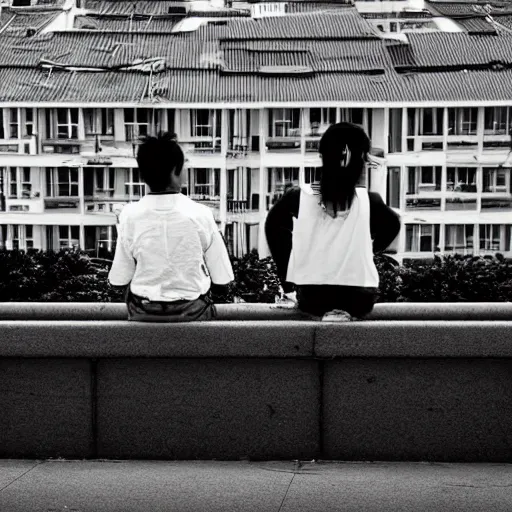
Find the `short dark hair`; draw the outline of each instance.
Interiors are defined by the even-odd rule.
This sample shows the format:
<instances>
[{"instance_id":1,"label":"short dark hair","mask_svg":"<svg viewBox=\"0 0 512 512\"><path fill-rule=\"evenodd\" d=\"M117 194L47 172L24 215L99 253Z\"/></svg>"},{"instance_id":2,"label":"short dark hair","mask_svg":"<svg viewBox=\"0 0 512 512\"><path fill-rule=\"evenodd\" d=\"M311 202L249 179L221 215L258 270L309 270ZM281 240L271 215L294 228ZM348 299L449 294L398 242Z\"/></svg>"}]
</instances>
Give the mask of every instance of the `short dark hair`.
<instances>
[{"instance_id":1,"label":"short dark hair","mask_svg":"<svg viewBox=\"0 0 512 512\"><path fill-rule=\"evenodd\" d=\"M161 132L156 136L149 136L143 139L137 154L137 162L142 178L149 186L152 191L163 191L169 184L170 175L172 171L177 175L180 175L184 164L184 154L177 141L176 135L168 132L163 133Z\"/></svg>"}]
</instances>

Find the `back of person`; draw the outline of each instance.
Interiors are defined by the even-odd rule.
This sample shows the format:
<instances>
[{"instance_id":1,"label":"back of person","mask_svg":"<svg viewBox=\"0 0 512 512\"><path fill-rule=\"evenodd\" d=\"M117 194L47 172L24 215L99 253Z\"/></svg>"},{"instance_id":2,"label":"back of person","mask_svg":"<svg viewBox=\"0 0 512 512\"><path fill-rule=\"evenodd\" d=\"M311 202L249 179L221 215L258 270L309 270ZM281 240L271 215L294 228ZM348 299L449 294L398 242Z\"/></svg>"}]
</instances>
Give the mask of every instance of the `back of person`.
<instances>
[{"instance_id":1,"label":"back of person","mask_svg":"<svg viewBox=\"0 0 512 512\"><path fill-rule=\"evenodd\" d=\"M369 156L370 142L361 127L348 123L340 123L330 127L322 137L319 151L322 158L321 179L319 187L296 187L286 192L269 212L265 226L267 241L278 271L284 292L288 294L296 284L298 307L304 312L317 317L337 317L341 320L363 317L371 311L378 295L379 277L373 258L374 253L386 249L396 237L400 228L399 217L384 203L379 195L357 186Z\"/></svg>"},{"instance_id":2,"label":"back of person","mask_svg":"<svg viewBox=\"0 0 512 512\"><path fill-rule=\"evenodd\" d=\"M300 285L321 285L327 283L333 285L378 288L379 278L373 259L372 240L370 230L370 203L367 191L363 188L357 188L351 207L345 214L339 212L335 219L318 208L318 198L312 190L305 187L301 190L298 216L294 221L291 255L287 271L287 280Z\"/></svg>"},{"instance_id":3,"label":"back of person","mask_svg":"<svg viewBox=\"0 0 512 512\"><path fill-rule=\"evenodd\" d=\"M164 136L151 138L139 150L138 159L140 172L152 191L136 203L129 204L122 211L119 217L117 246L114 260L109 276L112 286L127 286L126 300L130 320L173 322L199 320L209 320L217 315L209 294L212 283L224 286L234 279L226 247L215 222L212 211L207 207L193 201L180 193L182 176L183 154L176 141Z\"/></svg>"}]
</instances>

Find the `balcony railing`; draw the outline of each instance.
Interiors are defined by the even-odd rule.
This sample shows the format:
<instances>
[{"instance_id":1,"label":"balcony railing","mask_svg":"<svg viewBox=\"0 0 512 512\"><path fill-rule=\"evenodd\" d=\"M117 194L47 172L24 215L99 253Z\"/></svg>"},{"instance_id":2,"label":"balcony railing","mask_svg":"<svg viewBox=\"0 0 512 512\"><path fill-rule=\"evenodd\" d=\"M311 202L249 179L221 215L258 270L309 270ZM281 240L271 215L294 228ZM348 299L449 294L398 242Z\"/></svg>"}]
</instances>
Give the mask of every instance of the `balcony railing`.
<instances>
[{"instance_id":1,"label":"balcony railing","mask_svg":"<svg viewBox=\"0 0 512 512\"><path fill-rule=\"evenodd\" d=\"M76 196L63 196L61 197L48 197L44 198L44 209L78 209L80 202L80 198Z\"/></svg>"},{"instance_id":2,"label":"balcony railing","mask_svg":"<svg viewBox=\"0 0 512 512\"><path fill-rule=\"evenodd\" d=\"M249 211L251 211L249 201L247 200L238 200L228 199L227 202L227 211L230 213L245 213Z\"/></svg>"},{"instance_id":3,"label":"balcony railing","mask_svg":"<svg viewBox=\"0 0 512 512\"><path fill-rule=\"evenodd\" d=\"M271 137L267 138L266 143L267 149L272 151L273 150L283 151L290 150L300 150L301 144L301 138L297 136L291 137Z\"/></svg>"}]
</instances>

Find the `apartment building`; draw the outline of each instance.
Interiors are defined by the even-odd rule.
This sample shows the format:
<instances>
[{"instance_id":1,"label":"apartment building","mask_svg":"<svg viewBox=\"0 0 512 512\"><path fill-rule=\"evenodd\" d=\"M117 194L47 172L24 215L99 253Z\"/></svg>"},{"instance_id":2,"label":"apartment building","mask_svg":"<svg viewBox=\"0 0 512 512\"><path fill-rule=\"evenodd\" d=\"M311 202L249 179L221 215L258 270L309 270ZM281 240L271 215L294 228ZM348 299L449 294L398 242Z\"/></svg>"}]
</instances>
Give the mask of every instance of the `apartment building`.
<instances>
[{"instance_id":1,"label":"apartment building","mask_svg":"<svg viewBox=\"0 0 512 512\"><path fill-rule=\"evenodd\" d=\"M464 33L409 34L406 42L386 40L352 8L345 7L338 12L310 13L258 19L239 19L200 27L195 31L171 35L73 30L32 37L0 36L0 247L25 249L79 247L101 257L114 249L116 240L115 211L147 193L136 166L135 155L140 137L163 130L175 132L188 157L183 193L210 206L233 254L240 255L256 247L262 256L268 255L263 226L268 210L288 186L318 181L321 163L317 151L320 136L331 123L346 120L363 125L372 138L373 153L380 156L379 164L367 170L361 183L380 194L401 214L404 226L394 245L397 259L431 257L436 253L490 254L499 252L511 257L512 209L510 134L512 99L512 40L506 34L490 38L476 38Z\"/></svg>"}]
</instances>

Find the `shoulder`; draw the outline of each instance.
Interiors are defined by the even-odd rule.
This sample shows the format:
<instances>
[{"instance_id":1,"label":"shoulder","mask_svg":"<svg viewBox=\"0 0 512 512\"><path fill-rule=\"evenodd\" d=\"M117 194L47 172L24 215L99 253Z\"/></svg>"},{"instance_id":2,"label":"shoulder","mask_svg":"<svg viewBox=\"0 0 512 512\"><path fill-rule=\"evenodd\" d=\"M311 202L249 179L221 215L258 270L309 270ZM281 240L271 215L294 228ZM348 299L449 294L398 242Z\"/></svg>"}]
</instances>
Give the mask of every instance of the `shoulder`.
<instances>
[{"instance_id":1,"label":"shoulder","mask_svg":"<svg viewBox=\"0 0 512 512\"><path fill-rule=\"evenodd\" d=\"M119 213L119 222L121 222L125 221L134 216L142 209L138 201L133 203L128 203L124 205L121 209Z\"/></svg>"},{"instance_id":2,"label":"shoulder","mask_svg":"<svg viewBox=\"0 0 512 512\"><path fill-rule=\"evenodd\" d=\"M186 196L181 196L181 213L187 217L194 222L201 224L199 225L210 227L214 225L216 228L216 225L212 209L210 207L192 200Z\"/></svg>"},{"instance_id":3,"label":"shoulder","mask_svg":"<svg viewBox=\"0 0 512 512\"><path fill-rule=\"evenodd\" d=\"M371 206L380 206L385 205L385 204L380 194L376 192L372 192L368 191L368 195L370 202Z\"/></svg>"}]
</instances>

